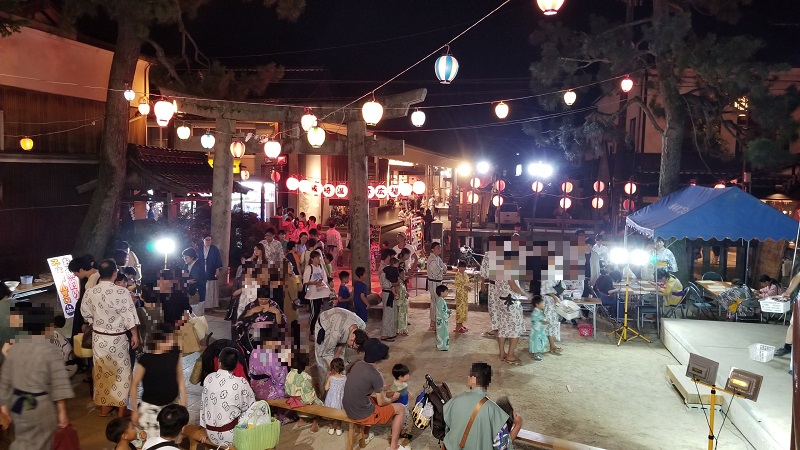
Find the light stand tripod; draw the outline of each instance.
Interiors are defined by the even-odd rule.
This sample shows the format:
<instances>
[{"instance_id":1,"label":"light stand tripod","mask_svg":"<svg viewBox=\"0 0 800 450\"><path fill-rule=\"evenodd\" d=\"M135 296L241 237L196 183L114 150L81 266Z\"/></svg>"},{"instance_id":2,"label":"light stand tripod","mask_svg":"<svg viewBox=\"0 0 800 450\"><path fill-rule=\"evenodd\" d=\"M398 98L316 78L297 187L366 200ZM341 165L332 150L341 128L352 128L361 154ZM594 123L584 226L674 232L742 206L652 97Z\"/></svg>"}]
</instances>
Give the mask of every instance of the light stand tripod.
<instances>
[{"instance_id":1,"label":"light stand tripod","mask_svg":"<svg viewBox=\"0 0 800 450\"><path fill-rule=\"evenodd\" d=\"M626 270L625 293L623 324L619 327L608 334L614 334L619 336L617 345L618 347L622 341L627 341L632 340L638 337L649 343L651 342L649 339L642 335L639 331L628 325L629 294L630 289L629 284L629 276L630 270L629 266L625 267L629 270Z\"/></svg>"}]
</instances>

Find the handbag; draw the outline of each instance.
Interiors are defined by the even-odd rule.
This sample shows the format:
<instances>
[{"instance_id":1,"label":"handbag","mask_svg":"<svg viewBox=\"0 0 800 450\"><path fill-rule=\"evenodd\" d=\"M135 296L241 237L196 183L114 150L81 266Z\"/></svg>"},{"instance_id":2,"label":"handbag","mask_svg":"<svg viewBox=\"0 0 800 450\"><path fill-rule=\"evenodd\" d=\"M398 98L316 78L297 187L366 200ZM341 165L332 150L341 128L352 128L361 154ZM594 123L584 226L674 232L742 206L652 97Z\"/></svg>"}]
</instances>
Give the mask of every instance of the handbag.
<instances>
[{"instance_id":1,"label":"handbag","mask_svg":"<svg viewBox=\"0 0 800 450\"><path fill-rule=\"evenodd\" d=\"M299 396L291 396L289 397L288 397L286 402L289 407L293 409L302 407L307 405L304 404Z\"/></svg>"},{"instance_id":2,"label":"handbag","mask_svg":"<svg viewBox=\"0 0 800 450\"><path fill-rule=\"evenodd\" d=\"M280 422L272 416L269 404L262 400L254 403L240 419L238 424L234 429L234 445L237 450L260 450L274 448L278 443L280 436Z\"/></svg>"},{"instance_id":3,"label":"handbag","mask_svg":"<svg viewBox=\"0 0 800 450\"><path fill-rule=\"evenodd\" d=\"M91 348L84 348L81 344L85 336L85 333L79 333L74 336L74 342L78 342L79 345L73 347L73 352L77 358L93 358L93 353Z\"/></svg>"},{"instance_id":4,"label":"handbag","mask_svg":"<svg viewBox=\"0 0 800 450\"><path fill-rule=\"evenodd\" d=\"M53 444L53 450L80 450L80 442L76 431L70 424L63 428L58 427L54 435Z\"/></svg>"},{"instance_id":5,"label":"handbag","mask_svg":"<svg viewBox=\"0 0 800 450\"><path fill-rule=\"evenodd\" d=\"M205 316L197 316L193 313L191 313L188 322L192 327L196 338L198 342L202 341L206 336L208 332L209 328L207 320Z\"/></svg>"},{"instance_id":6,"label":"handbag","mask_svg":"<svg viewBox=\"0 0 800 450\"><path fill-rule=\"evenodd\" d=\"M201 302L200 301L200 295L198 290L194 290L196 291L192 294L188 294L189 304L191 305L196 305Z\"/></svg>"},{"instance_id":7,"label":"handbag","mask_svg":"<svg viewBox=\"0 0 800 450\"><path fill-rule=\"evenodd\" d=\"M82 348L91 350L92 348L92 343L93 337L92 326L90 325L85 333L82 333L82 337L80 341L81 342L81 346Z\"/></svg>"},{"instance_id":8,"label":"handbag","mask_svg":"<svg viewBox=\"0 0 800 450\"><path fill-rule=\"evenodd\" d=\"M189 382L196 385L200 384L203 380L202 379L202 358L197 358L193 367L193 369L189 378Z\"/></svg>"},{"instance_id":9,"label":"handbag","mask_svg":"<svg viewBox=\"0 0 800 450\"><path fill-rule=\"evenodd\" d=\"M199 351L201 348L197 339L196 338L193 328L189 323L184 323L178 330L178 342L183 356Z\"/></svg>"}]
</instances>

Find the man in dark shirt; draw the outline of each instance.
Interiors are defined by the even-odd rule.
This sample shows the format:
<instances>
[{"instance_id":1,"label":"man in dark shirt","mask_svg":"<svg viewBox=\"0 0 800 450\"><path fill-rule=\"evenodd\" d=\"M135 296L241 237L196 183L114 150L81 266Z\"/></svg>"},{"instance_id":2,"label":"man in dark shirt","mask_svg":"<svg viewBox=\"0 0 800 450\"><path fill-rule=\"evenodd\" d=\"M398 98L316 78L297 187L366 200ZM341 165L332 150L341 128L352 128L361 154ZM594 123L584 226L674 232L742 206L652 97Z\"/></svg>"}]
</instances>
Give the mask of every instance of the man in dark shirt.
<instances>
[{"instance_id":1,"label":"man in dark shirt","mask_svg":"<svg viewBox=\"0 0 800 450\"><path fill-rule=\"evenodd\" d=\"M595 282L594 289L598 294L603 305L609 308L609 313L611 317L616 317L617 304L615 295L611 292L614 288L613 280L607 269L600 269L600 275Z\"/></svg>"},{"instance_id":2,"label":"man in dark shirt","mask_svg":"<svg viewBox=\"0 0 800 450\"><path fill-rule=\"evenodd\" d=\"M398 444L405 416L405 408L402 404L394 403L386 394L384 390L384 381L382 376L375 367L376 363L388 357L388 347L378 339L372 338L366 341L363 347L365 355L363 361L356 362L352 367L345 383L342 405L349 418L354 419L355 423L368 427L377 424L391 424L391 441L390 450L410 450L409 448ZM367 442L374 438L374 433L368 433Z\"/></svg>"}]
</instances>

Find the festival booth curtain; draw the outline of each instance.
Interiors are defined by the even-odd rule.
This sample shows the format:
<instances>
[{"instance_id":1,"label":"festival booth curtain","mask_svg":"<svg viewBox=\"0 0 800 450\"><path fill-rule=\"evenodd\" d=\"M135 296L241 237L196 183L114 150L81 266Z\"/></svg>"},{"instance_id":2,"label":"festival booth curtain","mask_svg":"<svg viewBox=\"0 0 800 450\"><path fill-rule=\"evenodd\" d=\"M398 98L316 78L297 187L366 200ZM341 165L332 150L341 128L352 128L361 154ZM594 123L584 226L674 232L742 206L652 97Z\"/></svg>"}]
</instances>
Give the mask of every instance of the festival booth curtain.
<instances>
[{"instance_id":1,"label":"festival booth curtain","mask_svg":"<svg viewBox=\"0 0 800 450\"><path fill-rule=\"evenodd\" d=\"M736 187L720 189L695 186L689 186L667 196L627 217L626 227L650 238L700 239L704 240L715 239L774 241L785 239L789 241L795 240L798 232L798 222L749 194Z\"/></svg>"}]
</instances>

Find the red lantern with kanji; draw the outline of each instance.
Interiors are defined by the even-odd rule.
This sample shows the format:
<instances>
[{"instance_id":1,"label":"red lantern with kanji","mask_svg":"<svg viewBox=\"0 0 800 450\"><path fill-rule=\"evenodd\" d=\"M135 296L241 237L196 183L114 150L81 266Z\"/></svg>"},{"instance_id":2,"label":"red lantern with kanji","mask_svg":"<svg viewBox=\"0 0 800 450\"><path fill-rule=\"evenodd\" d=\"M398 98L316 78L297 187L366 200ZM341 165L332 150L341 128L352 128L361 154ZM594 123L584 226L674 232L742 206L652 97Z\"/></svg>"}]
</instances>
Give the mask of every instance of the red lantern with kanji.
<instances>
[{"instance_id":1,"label":"red lantern with kanji","mask_svg":"<svg viewBox=\"0 0 800 450\"><path fill-rule=\"evenodd\" d=\"M628 211L632 211L634 209L635 205L633 201L629 199L625 199L623 202L623 209Z\"/></svg>"},{"instance_id":2,"label":"red lantern with kanji","mask_svg":"<svg viewBox=\"0 0 800 450\"><path fill-rule=\"evenodd\" d=\"M379 185L375 187L375 197L379 199L383 199L387 197L388 195L388 188L384 185Z\"/></svg>"},{"instance_id":3,"label":"red lantern with kanji","mask_svg":"<svg viewBox=\"0 0 800 450\"><path fill-rule=\"evenodd\" d=\"M593 208L597 209L601 209L603 207L604 203L603 199L600 197L594 197L591 203Z\"/></svg>"},{"instance_id":4,"label":"red lantern with kanji","mask_svg":"<svg viewBox=\"0 0 800 450\"><path fill-rule=\"evenodd\" d=\"M505 189L506 185L506 184L504 180L498 180L494 183L494 187L496 191L501 192Z\"/></svg>"},{"instance_id":5,"label":"red lantern with kanji","mask_svg":"<svg viewBox=\"0 0 800 450\"><path fill-rule=\"evenodd\" d=\"M594 182L593 187L594 191L598 193L603 192L603 191L605 188L606 187L604 182L599 180Z\"/></svg>"},{"instance_id":6,"label":"red lantern with kanji","mask_svg":"<svg viewBox=\"0 0 800 450\"><path fill-rule=\"evenodd\" d=\"M315 196L319 196L322 194L323 186L320 181L314 181L311 187L311 194Z\"/></svg>"},{"instance_id":7,"label":"red lantern with kanji","mask_svg":"<svg viewBox=\"0 0 800 450\"><path fill-rule=\"evenodd\" d=\"M322 186L322 195L328 198L335 196L335 186L329 183Z\"/></svg>"},{"instance_id":8,"label":"red lantern with kanji","mask_svg":"<svg viewBox=\"0 0 800 450\"><path fill-rule=\"evenodd\" d=\"M291 191L297 190L299 187L299 181L297 178L293 177L289 177L286 181L286 188Z\"/></svg>"},{"instance_id":9,"label":"red lantern with kanji","mask_svg":"<svg viewBox=\"0 0 800 450\"><path fill-rule=\"evenodd\" d=\"M375 197L375 188L372 186L368 186L368 198L371 199Z\"/></svg>"},{"instance_id":10,"label":"red lantern with kanji","mask_svg":"<svg viewBox=\"0 0 800 450\"><path fill-rule=\"evenodd\" d=\"M349 191L348 187L346 185L340 184L341 185L337 185L335 189L335 193L336 197L341 198L342 198L346 197Z\"/></svg>"},{"instance_id":11,"label":"red lantern with kanji","mask_svg":"<svg viewBox=\"0 0 800 450\"><path fill-rule=\"evenodd\" d=\"M280 173L275 171L273 171L270 176L273 182L277 183L280 181L281 177ZM287 188L288 186L288 181L290 180L287 180Z\"/></svg>"}]
</instances>

